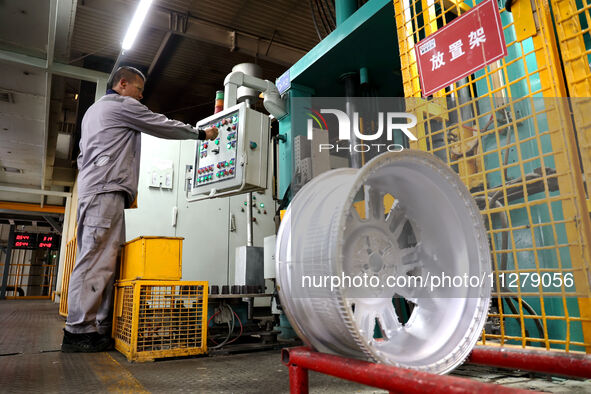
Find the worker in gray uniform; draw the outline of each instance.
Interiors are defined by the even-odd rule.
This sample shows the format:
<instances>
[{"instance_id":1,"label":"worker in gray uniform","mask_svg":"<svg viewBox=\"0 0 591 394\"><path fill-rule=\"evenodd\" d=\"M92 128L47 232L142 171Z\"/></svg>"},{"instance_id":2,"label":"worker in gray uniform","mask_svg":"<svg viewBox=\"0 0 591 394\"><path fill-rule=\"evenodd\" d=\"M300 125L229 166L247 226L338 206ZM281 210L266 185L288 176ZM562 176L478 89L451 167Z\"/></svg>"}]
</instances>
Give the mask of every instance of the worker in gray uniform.
<instances>
[{"instance_id":1,"label":"worker in gray uniform","mask_svg":"<svg viewBox=\"0 0 591 394\"><path fill-rule=\"evenodd\" d=\"M121 67L114 73L111 89L88 109L83 119L78 164L77 256L75 266L70 277L68 299L68 315L61 350L65 352L93 352L104 351L111 347L111 328L113 287L118 253L125 239L124 208L129 208L136 199L140 166L141 132L157 137L168 139L216 139L218 132L215 127L198 131L189 125L152 112L141 103L145 77L139 70L131 67Z\"/></svg>"}]
</instances>

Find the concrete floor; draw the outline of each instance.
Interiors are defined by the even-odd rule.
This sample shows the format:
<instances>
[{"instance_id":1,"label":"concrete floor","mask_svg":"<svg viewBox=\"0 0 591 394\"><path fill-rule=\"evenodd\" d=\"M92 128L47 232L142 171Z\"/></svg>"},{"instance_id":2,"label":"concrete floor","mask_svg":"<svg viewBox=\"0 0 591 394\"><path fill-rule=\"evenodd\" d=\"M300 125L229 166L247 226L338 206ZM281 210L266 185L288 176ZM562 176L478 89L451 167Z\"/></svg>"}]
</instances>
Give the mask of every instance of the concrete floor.
<instances>
[{"instance_id":1,"label":"concrete floor","mask_svg":"<svg viewBox=\"0 0 591 394\"><path fill-rule=\"evenodd\" d=\"M116 351L94 354L63 354L59 351L64 321L58 314L58 305L46 301L0 301L0 392L21 393L32 392L36 393L125 392L150 392L161 393L186 392L209 393L289 393L288 369L281 364L279 351L265 351L235 355L168 360L146 363L130 363ZM591 393L591 381L568 380L544 377L535 377L520 371L508 371L467 365L459 368L453 374L487 382L501 384L512 387L552 392L573 393ZM385 392L310 371L310 393L381 393Z\"/></svg>"}]
</instances>

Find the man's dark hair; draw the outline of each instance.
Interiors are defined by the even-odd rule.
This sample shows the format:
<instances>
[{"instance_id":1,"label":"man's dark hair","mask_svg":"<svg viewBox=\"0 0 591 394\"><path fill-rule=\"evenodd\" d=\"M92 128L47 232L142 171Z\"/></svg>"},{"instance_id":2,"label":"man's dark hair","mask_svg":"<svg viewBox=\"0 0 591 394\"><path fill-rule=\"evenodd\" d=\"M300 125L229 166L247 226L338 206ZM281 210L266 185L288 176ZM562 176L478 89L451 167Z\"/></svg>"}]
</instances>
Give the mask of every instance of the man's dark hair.
<instances>
[{"instance_id":1,"label":"man's dark hair","mask_svg":"<svg viewBox=\"0 0 591 394\"><path fill-rule=\"evenodd\" d=\"M133 67L127 66L123 66L119 68L114 74L112 79L110 83L110 88L117 85L122 78L126 79L127 81L131 81L137 76L141 78L145 83L146 79L143 73L139 70Z\"/></svg>"}]
</instances>

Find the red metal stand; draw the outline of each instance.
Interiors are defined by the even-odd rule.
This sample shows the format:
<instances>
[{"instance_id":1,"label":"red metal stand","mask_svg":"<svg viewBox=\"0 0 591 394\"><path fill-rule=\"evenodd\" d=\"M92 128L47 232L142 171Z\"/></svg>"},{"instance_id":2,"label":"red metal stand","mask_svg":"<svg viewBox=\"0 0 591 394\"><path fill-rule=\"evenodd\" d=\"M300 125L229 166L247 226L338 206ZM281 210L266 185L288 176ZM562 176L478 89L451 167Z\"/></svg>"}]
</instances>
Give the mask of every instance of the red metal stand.
<instances>
[{"instance_id":1,"label":"red metal stand","mask_svg":"<svg viewBox=\"0 0 591 394\"><path fill-rule=\"evenodd\" d=\"M557 375L581 378L591 378L591 357L583 354L563 353L559 353L551 351L544 351L509 348L493 348L482 346L476 346L469 357L468 362L476 364L536 372L553 375Z\"/></svg>"},{"instance_id":2,"label":"red metal stand","mask_svg":"<svg viewBox=\"0 0 591 394\"><path fill-rule=\"evenodd\" d=\"M296 365L289 365L290 391L292 393L308 393L309 382L308 381L308 370L304 368L300 367Z\"/></svg>"},{"instance_id":3,"label":"red metal stand","mask_svg":"<svg viewBox=\"0 0 591 394\"><path fill-rule=\"evenodd\" d=\"M370 386L387 390L393 393L421 393L425 392L434 393L516 393L531 393L530 391L520 390L492 384L487 384L464 378L434 374L395 367L315 352L305 347L282 349L282 362L289 367L291 394L308 394L308 369Z\"/></svg>"}]
</instances>

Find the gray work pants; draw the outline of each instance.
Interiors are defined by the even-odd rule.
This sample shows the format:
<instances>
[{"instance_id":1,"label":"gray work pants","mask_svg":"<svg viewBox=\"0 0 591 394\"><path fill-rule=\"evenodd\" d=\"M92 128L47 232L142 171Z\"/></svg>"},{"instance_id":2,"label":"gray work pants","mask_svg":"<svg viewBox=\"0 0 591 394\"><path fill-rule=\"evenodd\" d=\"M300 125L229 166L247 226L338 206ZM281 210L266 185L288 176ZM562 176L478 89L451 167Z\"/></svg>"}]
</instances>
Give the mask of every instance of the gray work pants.
<instances>
[{"instance_id":1,"label":"gray work pants","mask_svg":"<svg viewBox=\"0 0 591 394\"><path fill-rule=\"evenodd\" d=\"M113 285L117 266L117 255L125 238L124 212L125 202L125 194L121 192L111 192L80 198L78 204L77 253L75 266L70 277L68 299L68 315L66 325L66 330L72 333L85 333L98 332L102 334L110 333L112 322Z\"/></svg>"}]
</instances>

